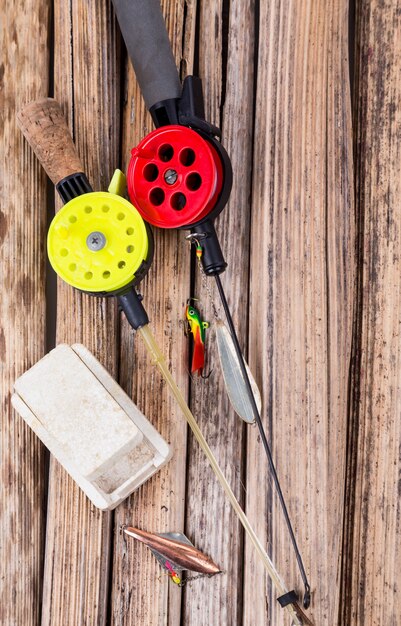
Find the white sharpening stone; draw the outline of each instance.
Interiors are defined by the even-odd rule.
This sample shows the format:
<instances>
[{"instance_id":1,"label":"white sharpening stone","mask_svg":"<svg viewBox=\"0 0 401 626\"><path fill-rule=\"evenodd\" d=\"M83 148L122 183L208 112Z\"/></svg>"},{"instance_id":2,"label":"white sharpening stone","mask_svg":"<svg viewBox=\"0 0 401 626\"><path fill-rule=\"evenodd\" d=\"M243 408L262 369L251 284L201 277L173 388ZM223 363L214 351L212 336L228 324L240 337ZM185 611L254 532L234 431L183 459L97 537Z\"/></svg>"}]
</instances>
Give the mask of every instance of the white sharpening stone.
<instances>
[{"instance_id":1,"label":"white sharpening stone","mask_svg":"<svg viewBox=\"0 0 401 626\"><path fill-rule=\"evenodd\" d=\"M136 406L98 361L83 345L77 344L71 346L60 344L15 381L12 403L16 410L82 489L95 506L101 509L113 509L158 470L171 456L170 447Z\"/></svg>"}]
</instances>

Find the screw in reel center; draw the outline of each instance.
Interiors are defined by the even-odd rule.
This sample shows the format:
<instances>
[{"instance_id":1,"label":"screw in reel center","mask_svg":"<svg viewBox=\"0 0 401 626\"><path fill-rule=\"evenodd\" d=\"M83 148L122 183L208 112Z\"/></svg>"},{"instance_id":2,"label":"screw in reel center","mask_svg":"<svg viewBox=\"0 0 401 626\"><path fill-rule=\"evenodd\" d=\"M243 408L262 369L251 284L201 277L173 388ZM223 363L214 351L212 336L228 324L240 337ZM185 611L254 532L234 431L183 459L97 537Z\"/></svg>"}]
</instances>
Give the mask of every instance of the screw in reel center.
<instances>
[{"instance_id":1,"label":"screw in reel center","mask_svg":"<svg viewBox=\"0 0 401 626\"><path fill-rule=\"evenodd\" d=\"M100 251L105 247L106 243L106 239L103 233L99 231L94 231L89 234L86 240L86 244L89 250L94 251Z\"/></svg>"},{"instance_id":2,"label":"screw in reel center","mask_svg":"<svg viewBox=\"0 0 401 626\"><path fill-rule=\"evenodd\" d=\"M178 174L176 170L172 169L168 169L165 173L164 175L164 179L165 181L168 185L172 185L176 182L178 178Z\"/></svg>"}]
</instances>

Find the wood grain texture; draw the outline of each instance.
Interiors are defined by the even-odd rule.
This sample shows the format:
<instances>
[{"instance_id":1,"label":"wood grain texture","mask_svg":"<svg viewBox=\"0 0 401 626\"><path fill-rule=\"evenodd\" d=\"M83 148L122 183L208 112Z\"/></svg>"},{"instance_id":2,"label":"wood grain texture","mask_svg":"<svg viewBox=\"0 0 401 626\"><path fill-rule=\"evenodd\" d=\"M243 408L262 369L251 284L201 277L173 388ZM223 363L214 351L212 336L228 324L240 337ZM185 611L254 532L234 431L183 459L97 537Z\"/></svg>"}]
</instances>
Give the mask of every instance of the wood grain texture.
<instances>
[{"instance_id":1,"label":"wood grain texture","mask_svg":"<svg viewBox=\"0 0 401 626\"><path fill-rule=\"evenodd\" d=\"M8 2L2 8L4 30L1 43L0 80L1 141L0 182L0 269L1 284L0 315L1 443L0 465L1 473L0 502L0 624L35 626L40 623L40 612L44 546L45 502L47 487L45 451L39 441L22 419L12 409L10 400L15 379L44 355L46 347L45 320L45 264L46 178L16 123L16 111L29 100L47 95L49 55L47 45L49 22L49 4L46 0L37 2Z\"/></svg>"},{"instance_id":2,"label":"wood grain texture","mask_svg":"<svg viewBox=\"0 0 401 626\"><path fill-rule=\"evenodd\" d=\"M252 214L250 328L251 364L257 379L263 382L264 422L269 429L276 465L313 592L311 614L316 624L335 624L338 620L347 418L347 388L350 360L354 273L354 230L352 192L352 146L347 37L348 32L347 1L336 0L329 5L324 2L291 3L285 6L280 2L260 3L260 14ZM272 555L288 586L302 592L303 588L282 516L273 487L271 499L266 500L262 477L267 475L266 466L254 431L249 435L247 459L247 510L270 545ZM270 625L279 626L288 622L247 545L245 555L244 624L255 626L268 623L258 607L265 601L269 608Z\"/></svg>"},{"instance_id":3,"label":"wood grain texture","mask_svg":"<svg viewBox=\"0 0 401 626\"><path fill-rule=\"evenodd\" d=\"M134 336L125 319L121 319L120 377L119 381L157 429L173 447L173 458L166 466L115 511L115 534L112 588L111 620L113 625L136 626L140 624L175 626L180 623L181 601L181 590L174 586L146 547L133 539L121 534L121 526L127 523L152 532L184 531L187 426L184 419L139 338ZM189 247L182 232L154 230L155 244L155 257L150 273L141 286L145 307L148 312L151 326L177 382L184 395L188 395L188 378L184 335L180 324L189 292L189 274L190 266ZM131 150L154 126L146 111L131 65L128 61L123 114L123 162L126 170ZM190 70L193 52L188 45L195 36L190 30L194 26L193 8L186 12L187 20L184 24L184 2L166 0L162 5L178 68L181 60L184 71Z\"/></svg>"},{"instance_id":4,"label":"wood grain texture","mask_svg":"<svg viewBox=\"0 0 401 626\"><path fill-rule=\"evenodd\" d=\"M359 305L360 309L356 339L352 421L353 433L350 457L353 461L349 480L354 487L348 510L352 522L345 546L347 565L344 586L344 619L348 623L368 626L398 624L401 608L398 565L401 551L400 528L400 432L401 388L400 370L401 268L400 262L401 228L400 193L401 127L401 6L399 2L387 0L383 2L360 2L358 6L356 67L357 71L355 108L356 130L356 174L358 206L360 221Z\"/></svg>"},{"instance_id":5,"label":"wood grain texture","mask_svg":"<svg viewBox=\"0 0 401 626\"><path fill-rule=\"evenodd\" d=\"M224 3L217 0L200 4L199 72L203 81L207 119L222 128L224 145L231 159L234 172L234 183L229 203L216 221L216 227L228 267L222 278L242 347L246 350L249 256L250 200L252 160L253 70L254 38L254 3L240 0L230 1L228 12ZM241 624L243 572L243 530L196 444L190 440L188 463L187 509L187 530L190 537L219 564L224 573L212 580L205 579L196 581L185 589L183 619L185 625L216 624ZM206 371L213 370L207 382L194 376L191 388L191 401L193 409L199 413L199 423L228 480L240 502L244 502L243 452L245 443L243 422L235 414L228 399L219 363L213 328L213 315L208 294L196 269L195 296L199 298L203 317L212 323L206 334L207 358ZM223 320L224 313L219 305L219 297L211 277L206 280Z\"/></svg>"},{"instance_id":6,"label":"wood grain texture","mask_svg":"<svg viewBox=\"0 0 401 626\"><path fill-rule=\"evenodd\" d=\"M68 115L69 123L79 155L84 163L85 171L95 190L105 190L119 159L119 43L110 2L73 2L56 2L54 18L55 28L55 95ZM88 624L103 625L107 616L111 513L102 513L93 506L57 462L51 459L42 624L72 626ZM116 376L117 352L117 321L115 301L82 295L60 282L58 291L57 342L81 342L92 351L112 375Z\"/></svg>"},{"instance_id":7,"label":"wood grain texture","mask_svg":"<svg viewBox=\"0 0 401 626\"><path fill-rule=\"evenodd\" d=\"M311 612L316 626L393 626L399 622L398 565L400 558L400 362L399 329L401 300L400 225L401 9L399 0L357 0L355 100L356 214L354 210L348 55L348 0L291 2L244 0L163 0L162 4L181 76L191 72L194 62L203 78L207 118L223 128L223 142L233 160L234 185L229 205L215 223L230 267L222 277L245 352L248 344L250 365L263 394L263 416L313 592ZM175 450L172 461L111 515L93 508L62 468L51 459L48 508L44 501L47 489L46 452L9 405L13 380L45 352L45 175L15 124L15 111L30 100L48 95L49 69L54 67L54 96L60 101L90 182L97 189L106 189L115 166L128 164L129 150L153 128L129 65L120 56L120 37L109 1L5 2L0 11L5 20L0 67L1 143L3 148L0 172L0 334L2 422L1 426L0 623L9 626L139 626L267 626L288 626L287 616L277 604L266 576L198 447L141 342L117 313L115 301L91 298L58 284L57 341L82 341L118 380ZM179 324L191 286L189 251L184 232L155 231L156 260L141 289L154 332L234 490L290 588L303 589L256 428L243 426L229 406L218 367L212 327L207 333L209 381L188 379L188 345ZM119 534L124 522L152 531L184 530L191 540L223 568L223 575L189 583L183 594L165 576L147 548ZM196 271L195 290L204 317L213 322L209 296ZM54 5L54 50L48 22ZM350 383L351 341L354 347ZM212 279L207 280L217 302Z\"/></svg>"}]
</instances>

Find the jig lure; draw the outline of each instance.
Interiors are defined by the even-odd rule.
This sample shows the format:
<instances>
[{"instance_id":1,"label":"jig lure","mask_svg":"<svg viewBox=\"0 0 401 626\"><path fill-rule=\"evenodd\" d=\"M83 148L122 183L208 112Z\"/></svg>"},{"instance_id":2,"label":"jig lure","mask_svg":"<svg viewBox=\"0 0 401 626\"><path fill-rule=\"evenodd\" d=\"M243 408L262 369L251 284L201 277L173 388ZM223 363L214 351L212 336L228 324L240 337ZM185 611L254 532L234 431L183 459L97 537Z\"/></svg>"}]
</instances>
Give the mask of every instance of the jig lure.
<instances>
[{"instance_id":1,"label":"jig lure","mask_svg":"<svg viewBox=\"0 0 401 626\"><path fill-rule=\"evenodd\" d=\"M200 314L199 310L189 301L186 307L185 314L189 332L193 335L193 349L191 373L196 373L200 376L206 378L209 376L203 376L203 371L205 363L205 331L210 326L209 322L203 321Z\"/></svg>"}]
</instances>

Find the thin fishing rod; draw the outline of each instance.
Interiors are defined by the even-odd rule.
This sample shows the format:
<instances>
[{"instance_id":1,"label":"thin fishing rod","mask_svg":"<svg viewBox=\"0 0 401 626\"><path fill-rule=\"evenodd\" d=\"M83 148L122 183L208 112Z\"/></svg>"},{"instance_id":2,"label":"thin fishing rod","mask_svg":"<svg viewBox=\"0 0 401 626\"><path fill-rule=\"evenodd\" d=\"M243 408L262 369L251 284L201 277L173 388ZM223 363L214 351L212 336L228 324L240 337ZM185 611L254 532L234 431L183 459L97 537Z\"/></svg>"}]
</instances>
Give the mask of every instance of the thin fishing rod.
<instances>
[{"instance_id":1,"label":"thin fishing rod","mask_svg":"<svg viewBox=\"0 0 401 626\"><path fill-rule=\"evenodd\" d=\"M247 390L255 419L268 460L270 469L277 492L288 530L300 572L305 588L303 600L303 605L306 610L310 606L310 587L292 526L288 511L275 466L271 451L256 403L249 378L243 355L236 332L229 307L221 280L220 275L216 274L215 277L216 283L234 345L241 371Z\"/></svg>"}]
</instances>

